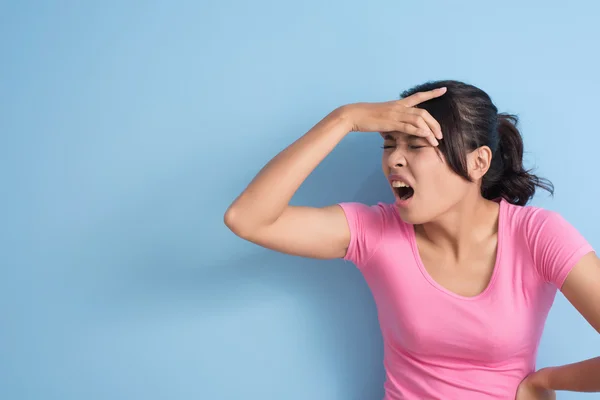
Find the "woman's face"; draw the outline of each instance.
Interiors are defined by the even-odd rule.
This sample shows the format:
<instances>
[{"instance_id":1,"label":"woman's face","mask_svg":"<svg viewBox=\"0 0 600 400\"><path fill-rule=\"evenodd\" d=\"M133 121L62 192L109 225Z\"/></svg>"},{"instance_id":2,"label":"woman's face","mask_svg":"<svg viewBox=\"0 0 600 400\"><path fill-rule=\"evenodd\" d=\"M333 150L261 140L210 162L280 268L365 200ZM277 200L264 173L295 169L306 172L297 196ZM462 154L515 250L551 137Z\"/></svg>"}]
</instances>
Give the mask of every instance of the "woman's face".
<instances>
[{"instance_id":1,"label":"woman's face","mask_svg":"<svg viewBox=\"0 0 600 400\"><path fill-rule=\"evenodd\" d=\"M403 220L412 224L422 224L436 219L462 200L473 188L474 183L466 180L451 170L442 153L435 147L422 138L398 132L381 133L384 140L382 162L382 169L389 182L396 199L396 205Z\"/></svg>"}]
</instances>

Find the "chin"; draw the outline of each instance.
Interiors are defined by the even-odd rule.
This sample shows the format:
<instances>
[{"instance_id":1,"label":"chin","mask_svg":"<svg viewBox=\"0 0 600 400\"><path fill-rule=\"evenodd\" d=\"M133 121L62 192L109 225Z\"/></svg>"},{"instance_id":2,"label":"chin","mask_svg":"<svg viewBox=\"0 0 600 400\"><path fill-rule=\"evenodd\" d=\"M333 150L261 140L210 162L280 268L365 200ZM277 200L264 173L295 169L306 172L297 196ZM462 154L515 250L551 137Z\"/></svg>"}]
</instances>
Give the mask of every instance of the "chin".
<instances>
[{"instance_id":1,"label":"chin","mask_svg":"<svg viewBox=\"0 0 600 400\"><path fill-rule=\"evenodd\" d=\"M447 204L441 204L438 202L425 202L420 198L415 199L413 198L406 202L399 201L396 197L396 208L401 219L408 224L416 225L420 225L435 221L441 217L448 209ZM413 200L417 200L414 203Z\"/></svg>"},{"instance_id":2,"label":"chin","mask_svg":"<svg viewBox=\"0 0 600 400\"><path fill-rule=\"evenodd\" d=\"M396 206L399 215L402 220L406 223L414 225L418 225L423 224L432 220L423 215L416 210L404 207Z\"/></svg>"}]
</instances>

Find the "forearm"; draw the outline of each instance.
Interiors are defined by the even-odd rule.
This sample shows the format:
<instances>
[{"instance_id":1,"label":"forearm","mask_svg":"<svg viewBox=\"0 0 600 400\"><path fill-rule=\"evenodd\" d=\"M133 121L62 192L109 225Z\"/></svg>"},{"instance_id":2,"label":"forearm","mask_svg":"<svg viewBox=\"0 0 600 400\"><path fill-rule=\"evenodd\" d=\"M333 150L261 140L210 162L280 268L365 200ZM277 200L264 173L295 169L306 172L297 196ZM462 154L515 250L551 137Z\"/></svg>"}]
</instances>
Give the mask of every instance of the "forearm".
<instances>
[{"instance_id":1,"label":"forearm","mask_svg":"<svg viewBox=\"0 0 600 400\"><path fill-rule=\"evenodd\" d=\"M533 383L547 389L580 392L600 392L600 357L597 357L583 361L562 366L544 368L538 371L534 375Z\"/></svg>"},{"instance_id":2,"label":"forearm","mask_svg":"<svg viewBox=\"0 0 600 400\"><path fill-rule=\"evenodd\" d=\"M228 225L244 230L266 225L274 222L284 211L294 194L309 175L351 130L351 125L342 109L338 109L328 115L305 134L273 158L257 175L248 186L229 208L225 217Z\"/></svg>"}]
</instances>

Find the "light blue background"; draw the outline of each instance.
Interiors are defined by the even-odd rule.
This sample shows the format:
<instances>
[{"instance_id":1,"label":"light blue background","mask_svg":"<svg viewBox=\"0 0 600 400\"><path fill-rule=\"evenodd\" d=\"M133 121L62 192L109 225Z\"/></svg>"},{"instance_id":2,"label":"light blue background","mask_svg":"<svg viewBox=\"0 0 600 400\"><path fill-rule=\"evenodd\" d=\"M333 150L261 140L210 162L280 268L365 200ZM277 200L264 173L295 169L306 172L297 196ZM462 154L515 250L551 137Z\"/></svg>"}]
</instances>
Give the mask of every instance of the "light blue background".
<instances>
[{"instance_id":1,"label":"light blue background","mask_svg":"<svg viewBox=\"0 0 600 400\"><path fill-rule=\"evenodd\" d=\"M0 176L2 187L0 298L0 398L8 400L135 399L380 399L383 392L382 346L372 298L358 271L348 262L315 261L279 255L238 239L223 226L224 209L272 156L296 139L333 108L348 102L393 100L404 89L430 79L458 79L474 83L489 92L501 110L520 114L529 164L557 185L554 200L542 193L533 203L562 212L596 247L600 247L598 170L600 67L597 1L546 2L416 1L209 1L146 2L6 1L0 4ZM379 170L380 144L377 135L352 134L327 158L295 196L296 204L323 205L345 200L372 202L388 199L388 190ZM539 366L562 364L600 355L600 337L559 294L549 319L539 353ZM600 395L560 394L560 399L595 398Z\"/></svg>"}]
</instances>

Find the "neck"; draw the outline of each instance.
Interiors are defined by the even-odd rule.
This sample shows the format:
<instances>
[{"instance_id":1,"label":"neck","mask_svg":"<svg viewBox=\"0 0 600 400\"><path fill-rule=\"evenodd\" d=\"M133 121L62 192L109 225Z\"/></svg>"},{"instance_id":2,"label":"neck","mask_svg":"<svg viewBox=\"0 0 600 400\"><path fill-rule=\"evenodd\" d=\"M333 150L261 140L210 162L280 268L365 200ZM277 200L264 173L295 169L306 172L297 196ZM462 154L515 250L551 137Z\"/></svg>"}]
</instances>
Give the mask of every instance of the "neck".
<instances>
[{"instance_id":1,"label":"neck","mask_svg":"<svg viewBox=\"0 0 600 400\"><path fill-rule=\"evenodd\" d=\"M468 255L472 246L477 246L492 235L497 234L498 224L499 206L497 202L491 201L479 196L464 199L433 221L415 227L418 234L433 245L451 253L456 260L460 260L464 256Z\"/></svg>"}]
</instances>

